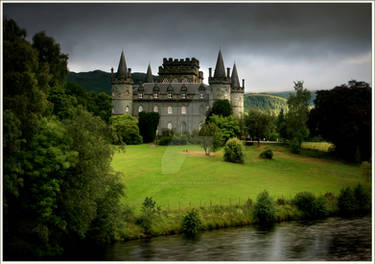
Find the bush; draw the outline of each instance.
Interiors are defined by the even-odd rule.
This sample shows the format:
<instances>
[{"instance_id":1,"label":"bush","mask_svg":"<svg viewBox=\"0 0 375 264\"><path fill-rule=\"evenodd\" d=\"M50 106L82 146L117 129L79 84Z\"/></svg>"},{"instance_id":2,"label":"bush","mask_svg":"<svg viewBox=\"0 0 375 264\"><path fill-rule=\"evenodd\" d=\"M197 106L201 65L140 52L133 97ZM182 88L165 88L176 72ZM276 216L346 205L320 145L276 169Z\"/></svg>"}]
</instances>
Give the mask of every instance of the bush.
<instances>
[{"instance_id":1,"label":"bush","mask_svg":"<svg viewBox=\"0 0 375 264\"><path fill-rule=\"evenodd\" d=\"M240 140L236 138L231 138L233 139L228 140L224 148L224 160L229 162L238 163L244 163L244 157L242 149L242 144Z\"/></svg>"},{"instance_id":2,"label":"bush","mask_svg":"<svg viewBox=\"0 0 375 264\"><path fill-rule=\"evenodd\" d=\"M252 199L250 198L249 197L246 203L247 207L250 207L248 208L252 207L253 203Z\"/></svg>"},{"instance_id":3,"label":"bush","mask_svg":"<svg viewBox=\"0 0 375 264\"><path fill-rule=\"evenodd\" d=\"M285 205L286 203L285 199L281 198L278 198L276 201L277 205Z\"/></svg>"},{"instance_id":4,"label":"bush","mask_svg":"<svg viewBox=\"0 0 375 264\"><path fill-rule=\"evenodd\" d=\"M308 192L300 192L299 194L298 192L292 202L303 214L304 217L311 218L320 218L326 216L328 212L327 207L327 199L324 197L320 197L316 199L316 198L312 193Z\"/></svg>"},{"instance_id":5,"label":"bush","mask_svg":"<svg viewBox=\"0 0 375 264\"><path fill-rule=\"evenodd\" d=\"M355 212L355 199L353 190L349 187L345 187L347 188L342 189L338 197L338 207L340 215L345 216L350 216L354 214Z\"/></svg>"},{"instance_id":6,"label":"bush","mask_svg":"<svg viewBox=\"0 0 375 264\"><path fill-rule=\"evenodd\" d=\"M273 157L273 153L271 149L267 149L262 152L261 153L259 156L264 159L272 159Z\"/></svg>"},{"instance_id":7,"label":"bush","mask_svg":"<svg viewBox=\"0 0 375 264\"><path fill-rule=\"evenodd\" d=\"M257 200L254 206L254 217L256 222L260 224L270 224L274 222L275 220L276 210L274 204L267 191L264 191L258 195Z\"/></svg>"},{"instance_id":8,"label":"bush","mask_svg":"<svg viewBox=\"0 0 375 264\"><path fill-rule=\"evenodd\" d=\"M355 202L355 207L357 214L365 214L371 211L371 194L369 190L365 190L363 186L359 184L354 188L354 196L356 203Z\"/></svg>"},{"instance_id":9,"label":"bush","mask_svg":"<svg viewBox=\"0 0 375 264\"><path fill-rule=\"evenodd\" d=\"M200 139L200 143L205 152L206 155L209 155L210 152L214 152L220 148L223 144L223 135L222 131L218 128L216 124L210 122L203 125L199 132Z\"/></svg>"},{"instance_id":10,"label":"bush","mask_svg":"<svg viewBox=\"0 0 375 264\"><path fill-rule=\"evenodd\" d=\"M199 214L199 213L196 209L192 209L184 218L183 220L182 229L185 234L185 235L192 236L193 236L198 233L199 229L201 228L202 224Z\"/></svg>"},{"instance_id":11,"label":"bush","mask_svg":"<svg viewBox=\"0 0 375 264\"><path fill-rule=\"evenodd\" d=\"M138 124L138 120L136 118L129 114L122 114L124 115L112 116L110 120L112 124L112 140L113 144L121 144L126 143L127 145L136 144L141 144L142 142L142 137L139 132Z\"/></svg>"},{"instance_id":12,"label":"bush","mask_svg":"<svg viewBox=\"0 0 375 264\"><path fill-rule=\"evenodd\" d=\"M141 217L138 221L139 225L140 223L144 229L144 233L147 234L151 234L152 223L154 218L156 214L160 214L161 208L161 207L157 205L155 201L153 201L152 197L146 197L143 203L142 209L142 213L143 213Z\"/></svg>"},{"instance_id":13,"label":"bush","mask_svg":"<svg viewBox=\"0 0 375 264\"><path fill-rule=\"evenodd\" d=\"M170 136L161 136L158 141L158 144L161 145L169 145L172 139L172 137Z\"/></svg>"},{"instance_id":14,"label":"bush","mask_svg":"<svg viewBox=\"0 0 375 264\"><path fill-rule=\"evenodd\" d=\"M291 140L290 144L290 148L292 153L297 154L299 154L301 151L301 140L299 138L295 137Z\"/></svg>"}]
</instances>

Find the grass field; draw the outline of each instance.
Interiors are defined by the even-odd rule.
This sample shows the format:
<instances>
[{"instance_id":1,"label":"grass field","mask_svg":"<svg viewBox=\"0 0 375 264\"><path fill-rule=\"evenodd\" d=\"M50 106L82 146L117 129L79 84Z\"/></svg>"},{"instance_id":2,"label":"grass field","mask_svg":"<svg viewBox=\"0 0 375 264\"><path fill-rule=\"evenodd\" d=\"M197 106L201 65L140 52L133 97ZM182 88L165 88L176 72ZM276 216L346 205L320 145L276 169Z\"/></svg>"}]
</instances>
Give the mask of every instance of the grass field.
<instances>
[{"instance_id":1,"label":"grass field","mask_svg":"<svg viewBox=\"0 0 375 264\"><path fill-rule=\"evenodd\" d=\"M335 146L331 143L327 142L303 142L301 147L307 149L311 149L320 151L327 152L332 148Z\"/></svg>"},{"instance_id":2,"label":"grass field","mask_svg":"<svg viewBox=\"0 0 375 264\"><path fill-rule=\"evenodd\" d=\"M112 162L114 170L124 172L123 181L126 187L125 192L127 197L122 201L134 209L139 210L145 197L150 196L165 209L181 209L189 206L193 207L215 205L244 204L249 197L254 200L259 193L266 189L275 198L291 198L299 191L309 191L318 195L327 192L338 194L340 189L364 181L361 177L361 171L359 165L347 164L337 161L292 154L285 147L277 145L268 145L245 147L245 164L236 164L224 162L222 150L213 157L206 157L201 155L202 149L198 146L191 145L185 146L155 146L147 144L127 146L125 152L116 152ZM258 157L260 152L266 147L274 150L274 160L263 160ZM182 152L186 149L190 152Z\"/></svg>"}]
</instances>

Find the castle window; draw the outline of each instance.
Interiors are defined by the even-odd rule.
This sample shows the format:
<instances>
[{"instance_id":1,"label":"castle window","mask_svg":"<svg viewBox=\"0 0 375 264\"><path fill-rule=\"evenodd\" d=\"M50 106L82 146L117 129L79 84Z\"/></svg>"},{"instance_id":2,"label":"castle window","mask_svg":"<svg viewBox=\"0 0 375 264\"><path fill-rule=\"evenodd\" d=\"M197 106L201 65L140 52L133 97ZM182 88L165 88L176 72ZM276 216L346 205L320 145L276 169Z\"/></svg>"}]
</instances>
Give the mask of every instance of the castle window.
<instances>
[{"instance_id":1,"label":"castle window","mask_svg":"<svg viewBox=\"0 0 375 264\"><path fill-rule=\"evenodd\" d=\"M186 108L187 107L183 106L181 108L181 114L185 115L186 113Z\"/></svg>"},{"instance_id":2,"label":"castle window","mask_svg":"<svg viewBox=\"0 0 375 264\"><path fill-rule=\"evenodd\" d=\"M125 112L128 113L129 111L129 107L127 105L125 108Z\"/></svg>"},{"instance_id":3,"label":"castle window","mask_svg":"<svg viewBox=\"0 0 375 264\"><path fill-rule=\"evenodd\" d=\"M178 83L178 80L177 79L173 79L172 82L173 83Z\"/></svg>"},{"instance_id":4,"label":"castle window","mask_svg":"<svg viewBox=\"0 0 375 264\"><path fill-rule=\"evenodd\" d=\"M139 98L142 99L143 97L143 93L139 93Z\"/></svg>"},{"instance_id":5,"label":"castle window","mask_svg":"<svg viewBox=\"0 0 375 264\"><path fill-rule=\"evenodd\" d=\"M186 94L184 93L182 94L181 95L182 99L186 99Z\"/></svg>"},{"instance_id":6,"label":"castle window","mask_svg":"<svg viewBox=\"0 0 375 264\"><path fill-rule=\"evenodd\" d=\"M172 114L172 107L170 106L168 106L168 114Z\"/></svg>"},{"instance_id":7,"label":"castle window","mask_svg":"<svg viewBox=\"0 0 375 264\"><path fill-rule=\"evenodd\" d=\"M142 112L143 111L143 107L140 105L138 109L139 112Z\"/></svg>"},{"instance_id":8,"label":"castle window","mask_svg":"<svg viewBox=\"0 0 375 264\"><path fill-rule=\"evenodd\" d=\"M200 99L203 99L204 98L204 94L202 93L200 93Z\"/></svg>"},{"instance_id":9,"label":"castle window","mask_svg":"<svg viewBox=\"0 0 375 264\"><path fill-rule=\"evenodd\" d=\"M168 98L171 99L172 98L172 94L170 93L168 93Z\"/></svg>"},{"instance_id":10,"label":"castle window","mask_svg":"<svg viewBox=\"0 0 375 264\"><path fill-rule=\"evenodd\" d=\"M158 106L156 104L153 108L154 113L155 112L158 112Z\"/></svg>"},{"instance_id":11,"label":"castle window","mask_svg":"<svg viewBox=\"0 0 375 264\"><path fill-rule=\"evenodd\" d=\"M156 98L158 98L158 93L154 93L153 97Z\"/></svg>"},{"instance_id":12,"label":"castle window","mask_svg":"<svg viewBox=\"0 0 375 264\"><path fill-rule=\"evenodd\" d=\"M167 126L169 130L172 130L172 123L170 121Z\"/></svg>"},{"instance_id":13,"label":"castle window","mask_svg":"<svg viewBox=\"0 0 375 264\"><path fill-rule=\"evenodd\" d=\"M170 81L167 79L163 79L163 82L161 83L168 83Z\"/></svg>"}]
</instances>

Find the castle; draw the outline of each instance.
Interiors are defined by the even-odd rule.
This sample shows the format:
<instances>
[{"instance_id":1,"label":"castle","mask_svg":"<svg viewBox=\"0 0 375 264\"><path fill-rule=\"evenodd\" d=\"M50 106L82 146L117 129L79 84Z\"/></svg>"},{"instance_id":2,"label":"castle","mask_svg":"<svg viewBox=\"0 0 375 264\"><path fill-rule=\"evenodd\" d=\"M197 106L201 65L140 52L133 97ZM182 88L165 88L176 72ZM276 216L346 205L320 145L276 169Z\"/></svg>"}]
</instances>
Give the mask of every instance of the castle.
<instances>
[{"instance_id":1,"label":"castle","mask_svg":"<svg viewBox=\"0 0 375 264\"><path fill-rule=\"evenodd\" d=\"M138 113L143 111L150 112L159 112L160 118L158 129L158 133L165 129L173 130L177 132L186 133L190 133L195 130L199 130L205 119L207 110L212 106L214 101L220 99L226 99L231 102L234 116L239 117L244 113L244 78L242 81L242 88L240 84L235 63L230 77L230 67L225 73L224 61L220 50L219 52L215 69L212 77L212 68L209 68L209 85L203 84L203 72L199 70L200 68L198 59L192 58L180 59L164 58L162 66L159 67L159 81L154 83L150 65L148 67L145 82L135 86L131 75L131 69L127 67L124 52L122 51L118 68L117 73L111 70L112 94L112 115L116 115L128 113L138 117Z\"/></svg>"}]
</instances>

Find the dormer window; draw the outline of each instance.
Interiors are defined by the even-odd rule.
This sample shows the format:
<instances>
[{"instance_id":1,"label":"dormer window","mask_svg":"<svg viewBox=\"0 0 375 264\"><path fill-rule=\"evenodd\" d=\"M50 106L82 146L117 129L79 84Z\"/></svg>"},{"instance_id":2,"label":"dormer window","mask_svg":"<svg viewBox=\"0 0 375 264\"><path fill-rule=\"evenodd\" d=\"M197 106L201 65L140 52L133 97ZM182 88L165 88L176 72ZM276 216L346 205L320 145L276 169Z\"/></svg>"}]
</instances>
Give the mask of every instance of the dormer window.
<instances>
[{"instance_id":1,"label":"dormer window","mask_svg":"<svg viewBox=\"0 0 375 264\"><path fill-rule=\"evenodd\" d=\"M181 108L181 114L185 115L186 113L186 108L187 107L183 106Z\"/></svg>"},{"instance_id":2,"label":"dormer window","mask_svg":"<svg viewBox=\"0 0 375 264\"><path fill-rule=\"evenodd\" d=\"M182 93L181 96L182 99L186 99L186 94L184 93Z\"/></svg>"},{"instance_id":3,"label":"dormer window","mask_svg":"<svg viewBox=\"0 0 375 264\"><path fill-rule=\"evenodd\" d=\"M141 106L139 106L138 111L138 112L142 112L143 111L143 107Z\"/></svg>"},{"instance_id":4,"label":"dormer window","mask_svg":"<svg viewBox=\"0 0 375 264\"><path fill-rule=\"evenodd\" d=\"M158 93L154 93L153 96L154 98L158 98Z\"/></svg>"},{"instance_id":5,"label":"dormer window","mask_svg":"<svg viewBox=\"0 0 375 264\"><path fill-rule=\"evenodd\" d=\"M204 94L202 93L200 93L200 99L203 99L204 98Z\"/></svg>"},{"instance_id":6,"label":"dormer window","mask_svg":"<svg viewBox=\"0 0 375 264\"><path fill-rule=\"evenodd\" d=\"M168 98L171 99L172 97L172 93L168 93Z\"/></svg>"},{"instance_id":7,"label":"dormer window","mask_svg":"<svg viewBox=\"0 0 375 264\"><path fill-rule=\"evenodd\" d=\"M142 99L143 97L143 93L139 93L139 98Z\"/></svg>"},{"instance_id":8,"label":"dormer window","mask_svg":"<svg viewBox=\"0 0 375 264\"><path fill-rule=\"evenodd\" d=\"M168 106L167 111L168 109L168 114L172 114L172 107L170 106Z\"/></svg>"}]
</instances>

